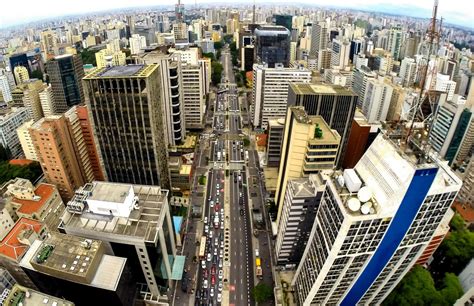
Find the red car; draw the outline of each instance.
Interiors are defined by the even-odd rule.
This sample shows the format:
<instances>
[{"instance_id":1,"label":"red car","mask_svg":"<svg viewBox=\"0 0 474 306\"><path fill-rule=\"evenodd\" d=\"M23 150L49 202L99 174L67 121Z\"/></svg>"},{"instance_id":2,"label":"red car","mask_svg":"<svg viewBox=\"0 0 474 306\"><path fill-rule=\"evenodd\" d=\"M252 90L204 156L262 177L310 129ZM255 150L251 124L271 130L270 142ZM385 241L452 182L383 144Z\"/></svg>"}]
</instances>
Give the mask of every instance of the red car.
<instances>
[{"instance_id":1,"label":"red car","mask_svg":"<svg viewBox=\"0 0 474 306\"><path fill-rule=\"evenodd\" d=\"M212 275L211 278L211 284L214 286L216 282L216 278L215 275Z\"/></svg>"},{"instance_id":2,"label":"red car","mask_svg":"<svg viewBox=\"0 0 474 306\"><path fill-rule=\"evenodd\" d=\"M203 269L203 276L206 280L208 277L208 270L207 269Z\"/></svg>"},{"instance_id":3,"label":"red car","mask_svg":"<svg viewBox=\"0 0 474 306\"><path fill-rule=\"evenodd\" d=\"M215 275L216 273L216 266L214 265L212 265L211 270L211 275Z\"/></svg>"},{"instance_id":4,"label":"red car","mask_svg":"<svg viewBox=\"0 0 474 306\"><path fill-rule=\"evenodd\" d=\"M218 203L214 206L215 212L218 212L220 210L220 206Z\"/></svg>"}]
</instances>

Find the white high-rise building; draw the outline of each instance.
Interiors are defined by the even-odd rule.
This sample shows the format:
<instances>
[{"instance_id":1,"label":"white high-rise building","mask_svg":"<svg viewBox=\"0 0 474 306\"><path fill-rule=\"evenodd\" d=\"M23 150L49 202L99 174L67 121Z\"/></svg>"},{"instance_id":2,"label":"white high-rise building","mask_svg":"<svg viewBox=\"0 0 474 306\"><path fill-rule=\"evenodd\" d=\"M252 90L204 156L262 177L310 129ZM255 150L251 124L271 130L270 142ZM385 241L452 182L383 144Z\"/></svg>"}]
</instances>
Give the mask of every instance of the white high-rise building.
<instances>
[{"instance_id":1,"label":"white high-rise building","mask_svg":"<svg viewBox=\"0 0 474 306\"><path fill-rule=\"evenodd\" d=\"M325 22L318 22L313 25L311 36L311 45L310 52L309 54L311 58L318 58L318 53L322 50L326 49L327 47L329 38L328 31L327 23Z\"/></svg>"},{"instance_id":2,"label":"white high-rise building","mask_svg":"<svg viewBox=\"0 0 474 306\"><path fill-rule=\"evenodd\" d=\"M414 84L416 75L417 65L415 61L415 59L406 57L401 61L399 75L402 80L402 83L403 87L410 87Z\"/></svg>"},{"instance_id":3,"label":"white high-rise building","mask_svg":"<svg viewBox=\"0 0 474 306\"><path fill-rule=\"evenodd\" d=\"M370 79L367 83L364 98L362 102L362 111L366 118L369 124L378 123L386 120L387 114L389 109L393 91L393 86L387 83L382 79Z\"/></svg>"},{"instance_id":4,"label":"white high-rise building","mask_svg":"<svg viewBox=\"0 0 474 306\"><path fill-rule=\"evenodd\" d=\"M352 89L359 97L358 103L358 107L361 108L362 107L362 103L365 99L366 91L367 84L369 80L372 80L376 78L376 73L372 71L367 67L363 66L359 69L355 69L353 74L352 83Z\"/></svg>"},{"instance_id":5,"label":"white high-rise building","mask_svg":"<svg viewBox=\"0 0 474 306\"><path fill-rule=\"evenodd\" d=\"M201 70L205 68L201 65L188 65L184 64L181 68L182 74L182 84L183 102L184 114L186 129L203 128L205 108L205 89L203 75L204 75Z\"/></svg>"},{"instance_id":6,"label":"white high-rise building","mask_svg":"<svg viewBox=\"0 0 474 306\"><path fill-rule=\"evenodd\" d=\"M35 120L29 120L22 124L17 130L18 137L24 154L26 158L26 159L38 161L38 159L29 128L33 125L34 121Z\"/></svg>"},{"instance_id":7,"label":"white high-rise building","mask_svg":"<svg viewBox=\"0 0 474 306\"><path fill-rule=\"evenodd\" d=\"M133 34L131 38L129 40L130 50L132 55L134 55L139 54L141 49L146 47L146 38L145 36L141 36L138 34Z\"/></svg>"},{"instance_id":8,"label":"white high-rise building","mask_svg":"<svg viewBox=\"0 0 474 306\"><path fill-rule=\"evenodd\" d=\"M436 81L435 88L436 91L441 91L447 93L447 100L451 102L454 96L456 86L456 82L449 79L449 75L446 75L438 73L436 77Z\"/></svg>"},{"instance_id":9,"label":"white high-rise building","mask_svg":"<svg viewBox=\"0 0 474 306\"><path fill-rule=\"evenodd\" d=\"M386 134L379 134L354 169L346 169L344 173L336 172L327 182L304 254L292 281L299 305L379 305L395 287L424 251L447 212L461 186L461 181L446 164L427 152L404 151L387 138Z\"/></svg>"},{"instance_id":10,"label":"white high-rise building","mask_svg":"<svg viewBox=\"0 0 474 306\"><path fill-rule=\"evenodd\" d=\"M288 97L288 85L291 83L311 83L311 71L305 68L286 68L277 64L275 68L269 68L265 66L255 64L253 68L253 103L251 107L251 119L254 126L266 129L268 125L269 120L285 117L288 109L287 103Z\"/></svg>"},{"instance_id":11,"label":"white high-rise building","mask_svg":"<svg viewBox=\"0 0 474 306\"><path fill-rule=\"evenodd\" d=\"M350 46L350 42L348 40L338 39L333 39L331 51L331 66L332 68L339 67L340 69L344 69L345 67L349 65Z\"/></svg>"},{"instance_id":12,"label":"white high-rise building","mask_svg":"<svg viewBox=\"0 0 474 306\"><path fill-rule=\"evenodd\" d=\"M390 29L388 33L387 50L391 53L392 57L394 60L398 60L400 56L401 47L402 41L402 31L400 27L394 27Z\"/></svg>"},{"instance_id":13,"label":"white high-rise building","mask_svg":"<svg viewBox=\"0 0 474 306\"><path fill-rule=\"evenodd\" d=\"M23 151L22 150L18 136L15 130L31 118L28 108L24 107L11 107L13 108L0 109L0 143L4 148L8 148L10 150L12 158L17 158L21 156Z\"/></svg>"},{"instance_id":14,"label":"white high-rise building","mask_svg":"<svg viewBox=\"0 0 474 306\"><path fill-rule=\"evenodd\" d=\"M4 103L8 103L12 101L13 100L11 92L11 90L8 79L6 75L0 75L0 92L2 96L0 98L2 98Z\"/></svg>"},{"instance_id":15,"label":"white high-rise building","mask_svg":"<svg viewBox=\"0 0 474 306\"><path fill-rule=\"evenodd\" d=\"M22 66L16 66L14 69L14 74L17 86L18 85L19 85L26 81L30 79L29 76L28 69Z\"/></svg>"},{"instance_id":16,"label":"white high-rise building","mask_svg":"<svg viewBox=\"0 0 474 306\"><path fill-rule=\"evenodd\" d=\"M45 117L53 115L58 113L57 107L55 103L51 85L45 87L39 94L41 106Z\"/></svg>"}]
</instances>

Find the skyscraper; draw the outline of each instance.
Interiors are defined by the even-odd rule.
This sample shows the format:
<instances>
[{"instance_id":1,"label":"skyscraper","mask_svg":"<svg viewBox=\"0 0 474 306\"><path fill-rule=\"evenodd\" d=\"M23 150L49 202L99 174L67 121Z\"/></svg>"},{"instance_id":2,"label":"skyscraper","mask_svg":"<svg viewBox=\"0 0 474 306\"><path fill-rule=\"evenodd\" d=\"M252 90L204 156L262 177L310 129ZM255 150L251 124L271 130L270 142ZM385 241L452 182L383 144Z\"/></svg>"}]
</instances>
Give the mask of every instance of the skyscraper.
<instances>
[{"instance_id":1,"label":"skyscraper","mask_svg":"<svg viewBox=\"0 0 474 306\"><path fill-rule=\"evenodd\" d=\"M291 31L292 27L292 20L293 16L289 15L277 14L275 16L274 14L275 23L276 25L285 27L287 29Z\"/></svg>"},{"instance_id":2,"label":"skyscraper","mask_svg":"<svg viewBox=\"0 0 474 306\"><path fill-rule=\"evenodd\" d=\"M53 59L47 62L46 65L47 72L49 76L52 90L57 111L63 113L67 111L72 106L84 103L84 95L82 81L81 81L84 76L83 64L80 56L67 54L65 55L57 56Z\"/></svg>"},{"instance_id":3,"label":"skyscraper","mask_svg":"<svg viewBox=\"0 0 474 306\"><path fill-rule=\"evenodd\" d=\"M184 139L186 134L185 123L185 116L183 98L183 78L181 68L181 61L179 53L168 55L157 52L148 52L138 59L138 63L143 64L158 64L160 69L161 93L161 101L166 140L169 146L174 146L185 140Z\"/></svg>"},{"instance_id":4,"label":"skyscraper","mask_svg":"<svg viewBox=\"0 0 474 306\"><path fill-rule=\"evenodd\" d=\"M354 169L347 169L342 173L336 172L327 182L306 249L292 282L300 305L325 304L353 305L360 304L379 304L389 294L422 254L453 201L461 185L460 181L447 165L428 152L418 152L412 147L406 151L393 143L384 135L379 135L358 163Z\"/></svg>"},{"instance_id":5,"label":"skyscraper","mask_svg":"<svg viewBox=\"0 0 474 306\"><path fill-rule=\"evenodd\" d=\"M57 186L60 194L63 200L67 201L73 196L76 189L86 183L91 179L84 170L90 169L90 165L81 158L82 151L79 151L79 147L75 143L72 131L65 116L61 115L56 115L45 118L41 118L30 127L30 132L37 156L42 168L47 182Z\"/></svg>"},{"instance_id":6,"label":"skyscraper","mask_svg":"<svg viewBox=\"0 0 474 306\"><path fill-rule=\"evenodd\" d=\"M269 68L274 68L276 63L281 63L285 67L289 67L290 49L290 31L282 26L261 25L254 31L255 37L255 61L260 64L267 64Z\"/></svg>"},{"instance_id":7,"label":"skyscraper","mask_svg":"<svg viewBox=\"0 0 474 306\"><path fill-rule=\"evenodd\" d=\"M369 124L385 121L386 119L392 97L393 87L382 79L372 79L367 81L366 88L366 93L363 101L362 102L362 112L365 116Z\"/></svg>"},{"instance_id":8,"label":"skyscraper","mask_svg":"<svg viewBox=\"0 0 474 306\"><path fill-rule=\"evenodd\" d=\"M319 55L320 50L325 50L327 47L329 35L328 37L328 31L327 24L328 23L324 22L313 23L313 28L311 34L311 40L310 57L313 58L318 59Z\"/></svg>"},{"instance_id":9,"label":"skyscraper","mask_svg":"<svg viewBox=\"0 0 474 306\"><path fill-rule=\"evenodd\" d=\"M283 137L280 164L276 188L275 198L275 202L278 208L277 221L278 225L281 220L282 210L289 179L295 179L307 176L313 173L318 173L323 170L331 169L334 167L341 139L340 135L334 130L332 130L321 116L308 116L305 110L302 106L288 108L285 124L285 129Z\"/></svg>"},{"instance_id":10,"label":"skyscraper","mask_svg":"<svg viewBox=\"0 0 474 306\"><path fill-rule=\"evenodd\" d=\"M387 44L388 48L387 49L391 54L393 59L395 60L399 60L400 56L402 41L402 32L401 27L397 26L390 29L388 35L388 40Z\"/></svg>"},{"instance_id":11,"label":"skyscraper","mask_svg":"<svg viewBox=\"0 0 474 306\"><path fill-rule=\"evenodd\" d=\"M331 68L338 67L341 69L343 69L349 65L350 46L351 46L349 41L341 38L342 39L334 39L332 42L331 51L332 49L331 58Z\"/></svg>"},{"instance_id":12,"label":"skyscraper","mask_svg":"<svg viewBox=\"0 0 474 306\"><path fill-rule=\"evenodd\" d=\"M284 118L287 112L288 98L288 87L291 82L300 82L309 83L311 80L311 71L305 68L284 68L281 64L277 64L275 68L270 68L263 65L259 65L255 64L253 68L253 103L251 106L251 119L254 126L266 129L270 119Z\"/></svg>"},{"instance_id":13,"label":"skyscraper","mask_svg":"<svg viewBox=\"0 0 474 306\"><path fill-rule=\"evenodd\" d=\"M0 145L9 150L12 158L19 158L22 154L22 150L21 146L16 130L19 127L25 122L31 119L30 114L27 108L23 107L18 108L12 107L13 108L0 109Z\"/></svg>"},{"instance_id":14,"label":"skyscraper","mask_svg":"<svg viewBox=\"0 0 474 306\"><path fill-rule=\"evenodd\" d=\"M14 69L14 73L16 84L20 84L27 80L29 80L29 74L27 68L26 68L22 66L16 66Z\"/></svg>"},{"instance_id":15,"label":"skyscraper","mask_svg":"<svg viewBox=\"0 0 474 306\"><path fill-rule=\"evenodd\" d=\"M346 153L346 148L358 99L357 95L353 92L341 86L333 85L293 83L289 85L288 102L288 106L303 106L306 112L311 116L318 115L322 116L331 129L335 129L339 134L341 138L341 142L336 164L340 167Z\"/></svg>"},{"instance_id":16,"label":"skyscraper","mask_svg":"<svg viewBox=\"0 0 474 306\"><path fill-rule=\"evenodd\" d=\"M84 78L86 93L86 100L93 123L94 135L107 180L114 182L157 185L166 188L170 188L170 176L167 161L167 150L163 122L162 106L160 96L161 89L159 67L155 64L150 65L138 65L118 66L95 70Z\"/></svg>"},{"instance_id":17,"label":"skyscraper","mask_svg":"<svg viewBox=\"0 0 474 306\"><path fill-rule=\"evenodd\" d=\"M205 87L202 70L205 68L201 65L196 65L186 64L181 66L182 79L183 106L186 129L202 129L203 127L205 110Z\"/></svg>"}]
</instances>

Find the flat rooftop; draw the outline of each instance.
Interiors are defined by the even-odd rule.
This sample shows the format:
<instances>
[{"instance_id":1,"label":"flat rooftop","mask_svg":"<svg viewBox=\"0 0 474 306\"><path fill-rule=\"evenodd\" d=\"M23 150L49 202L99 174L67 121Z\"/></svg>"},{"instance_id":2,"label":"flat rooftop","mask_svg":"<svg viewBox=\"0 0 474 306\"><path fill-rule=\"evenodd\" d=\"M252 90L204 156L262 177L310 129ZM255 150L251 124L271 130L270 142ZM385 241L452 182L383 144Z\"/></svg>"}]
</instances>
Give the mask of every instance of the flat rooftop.
<instances>
[{"instance_id":1,"label":"flat rooftop","mask_svg":"<svg viewBox=\"0 0 474 306\"><path fill-rule=\"evenodd\" d=\"M311 95L321 94L330 95L354 96L356 96L356 94L350 90L342 86L337 85L323 84L298 83L290 83L289 86L296 94Z\"/></svg>"},{"instance_id":2,"label":"flat rooftop","mask_svg":"<svg viewBox=\"0 0 474 306\"><path fill-rule=\"evenodd\" d=\"M21 213L30 215L38 211L44 206L46 202L50 200L56 188L52 185L42 183L37 186L34 192L36 196L39 196L39 200L33 200L19 199L15 197L12 198L12 202L21 206L17 211Z\"/></svg>"},{"instance_id":3,"label":"flat rooftop","mask_svg":"<svg viewBox=\"0 0 474 306\"><path fill-rule=\"evenodd\" d=\"M123 203L131 190L131 185L121 184L113 184L106 182L95 182L93 187L91 191L93 193L87 197L88 200L104 201L106 202Z\"/></svg>"},{"instance_id":4,"label":"flat rooftop","mask_svg":"<svg viewBox=\"0 0 474 306\"><path fill-rule=\"evenodd\" d=\"M49 306L74 306L74 303L61 298L60 298L45 294L41 292L15 284L11 290L10 293L4 302L4 306L18 306L21 301L21 305L26 306L36 306L40 305ZM26 293L29 293L27 298ZM9 301L13 300L13 302Z\"/></svg>"},{"instance_id":5,"label":"flat rooftop","mask_svg":"<svg viewBox=\"0 0 474 306\"><path fill-rule=\"evenodd\" d=\"M133 64L135 65L117 66L107 67L93 70L90 74L86 75L84 79L93 79L116 78L146 78L159 66L156 64L145 65L141 64Z\"/></svg>"},{"instance_id":6,"label":"flat rooftop","mask_svg":"<svg viewBox=\"0 0 474 306\"><path fill-rule=\"evenodd\" d=\"M100 237L104 237L104 235L109 235L111 240L115 236L119 236L123 239L128 239L132 238L154 243L157 241L158 228L162 225L158 223L161 218L162 209L163 205L167 205L167 200L168 190L164 190L157 186L135 185L111 183L103 183L115 186L120 185L132 186L135 196L138 196L138 209L133 209L130 213L128 217L96 214L91 212L86 209L82 213L65 211L63 215L60 227L64 228L66 232L81 233L87 233L87 236Z\"/></svg>"},{"instance_id":7,"label":"flat rooftop","mask_svg":"<svg viewBox=\"0 0 474 306\"><path fill-rule=\"evenodd\" d=\"M96 272L94 271L90 271L91 263L97 261L102 254L98 254L98 251L102 244L102 241L98 240L88 239L88 248L83 244L86 239L81 237L52 232L42 243L37 250L31 260L34 265L41 266L41 270L51 272L48 274L57 275L71 274L84 279L91 272ZM37 262L38 255L46 248L50 247L51 245L53 248L49 256L42 262Z\"/></svg>"},{"instance_id":8,"label":"flat rooftop","mask_svg":"<svg viewBox=\"0 0 474 306\"><path fill-rule=\"evenodd\" d=\"M304 178L300 179L291 179L289 180L289 184L291 185L294 190L294 197L299 197L297 198L306 197L314 197L316 192L316 186L315 186L312 181L307 178Z\"/></svg>"}]
</instances>

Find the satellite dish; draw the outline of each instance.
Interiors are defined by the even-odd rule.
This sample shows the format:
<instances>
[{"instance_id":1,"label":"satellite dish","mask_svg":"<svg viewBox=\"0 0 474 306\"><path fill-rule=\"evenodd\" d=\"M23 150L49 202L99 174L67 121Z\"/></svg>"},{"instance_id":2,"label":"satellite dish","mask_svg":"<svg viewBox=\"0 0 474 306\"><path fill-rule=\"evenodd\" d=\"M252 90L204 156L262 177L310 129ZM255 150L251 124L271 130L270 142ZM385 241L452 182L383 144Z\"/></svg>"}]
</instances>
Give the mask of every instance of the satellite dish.
<instances>
[{"instance_id":1,"label":"satellite dish","mask_svg":"<svg viewBox=\"0 0 474 306\"><path fill-rule=\"evenodd\" d=\"M364 186L359 190L357 194L358 198L361 202L366 202L370 200L372 196L372 192L368 186Z\"/></svg>"},{"instance_id":2,"label":"satellite dish","mask_svg":"<svg viewBox=\"0 0 474 306\"><path fill-rule=\"evenodd\" d=\"M359 210L361 206L361 204L359 200L356 197L352 197L348 200L347 204L348 208L352 211L355 212Z\"/></svg>"},{"instance_id":3,"label":"satellite dish","mask_svg":"<svg viewBox=\"0 0 474 306\"><path fill-rule=\"evenodd\" d=\"M369 214L372 207L372 203L370 202L366 202L368 203L363 204L360 209L361 213L365 215Z\"/></svg>"}]
</instances>

